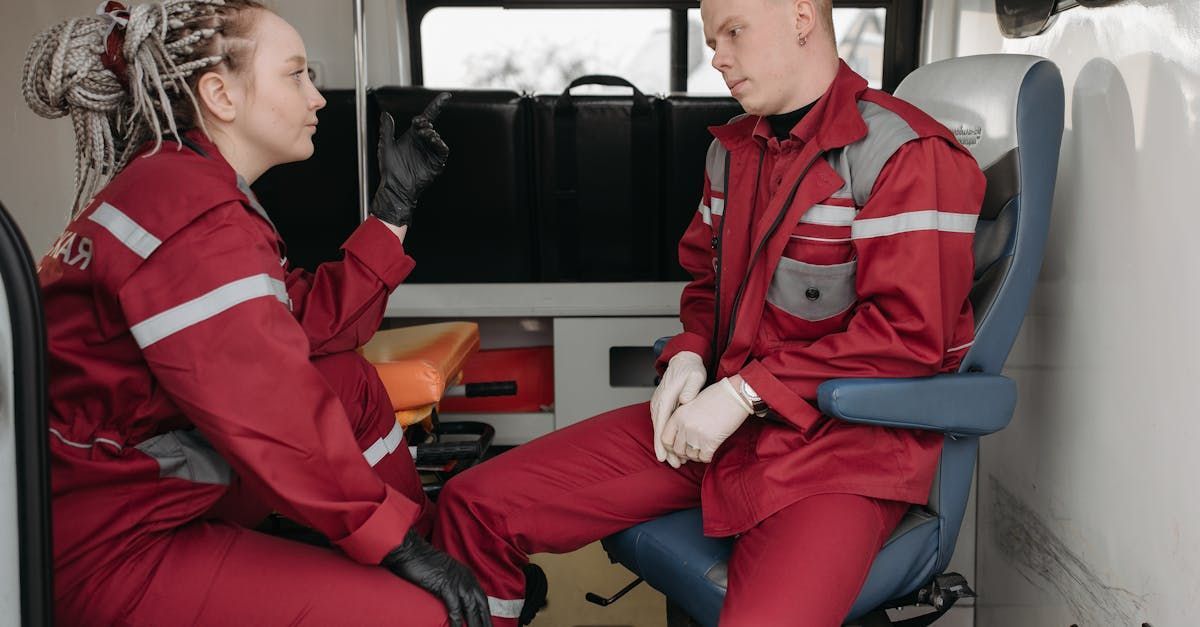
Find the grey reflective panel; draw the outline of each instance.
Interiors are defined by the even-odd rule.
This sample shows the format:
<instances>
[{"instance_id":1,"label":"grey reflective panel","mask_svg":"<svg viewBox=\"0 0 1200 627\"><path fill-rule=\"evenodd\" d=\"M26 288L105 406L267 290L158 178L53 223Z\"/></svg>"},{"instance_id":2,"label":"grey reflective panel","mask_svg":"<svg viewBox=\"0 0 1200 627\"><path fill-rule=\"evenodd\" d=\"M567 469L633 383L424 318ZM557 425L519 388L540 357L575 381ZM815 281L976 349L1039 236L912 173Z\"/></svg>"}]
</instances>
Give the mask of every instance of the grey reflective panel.
<instances>
[{"instance_id":1,"label":"grey reflective panel","mask_svg":"<svg viewBox=\"0 0 1200 627\"><path fill-rule=\"evenodd\" d=\"M160 477L166 478L171 477L199 483L229 485L232 473L230 467L226 461L217 453L200 433L194 430L178 430L165 433L142 442L136 448L156 460L160 468Z\"/></svg>"},{"instance_id":2,"label":"grey reflective panel","mask_svg":"<svg viewBox=\"0 0 1200 627\"><path fill-rule=\"evenodd\" d=\"M818 321L843 313L856 302L855 281L857 260L835 265L814 265L783 257L773 276L767 295L767 301L790 314L808 321Z\"/></svg>"},{"instance_id":3,"label":"grey reflective panel","mask_svg":"<svg viewBox=\"0 0 1200 627\"><path fill-rule=\"evenodd\" d=\"M851 188L851 168L843 148L837 148L826 153L825 158L829 164L837 173L844 183L842 187L830 196L834 198L853 198L853 194Z\"/></svg>"},{"instance_id":4,"label":"grey reflective panel","mask_svg":"<svg viewBox=\"0 0 1200 627\"><path fill-rule=\"evenodd\" d=\"M861 207L866 204L880 172L892 155L904 144L917 138L916 132L898 115L872 102L860 101L858 105L861 114L868 127L868 133L864 138L844 148L838 158L846 160L846 166L835 166L839 173L846 171L850 173L851 192L856 204Z\"/></svg>"},{"instance_id":5,"label":"grey reflective panel","mask_svg":"<svg viewBox=\"0 0 1200 627\"><path fill-rule=\"evenodd\" d=\"M244 179L238 174L237 181L238 189L244 193L250 202L252 208L274 228L276 227L273 222L258 200L256 195Z\"/></svg>"},{"instance_id":6,"label":"grey reflective panel","mask_svg":"<svg viewBox=\"0 0 1200 627\"><path fill-rule=\"evenodd\" d=\"M727 152L719 140L715 139L710 143L706 158L706 173L708 177L711 191L724 194L724 178L725 164L727 157Z\"/></svg>"}]
</instances>

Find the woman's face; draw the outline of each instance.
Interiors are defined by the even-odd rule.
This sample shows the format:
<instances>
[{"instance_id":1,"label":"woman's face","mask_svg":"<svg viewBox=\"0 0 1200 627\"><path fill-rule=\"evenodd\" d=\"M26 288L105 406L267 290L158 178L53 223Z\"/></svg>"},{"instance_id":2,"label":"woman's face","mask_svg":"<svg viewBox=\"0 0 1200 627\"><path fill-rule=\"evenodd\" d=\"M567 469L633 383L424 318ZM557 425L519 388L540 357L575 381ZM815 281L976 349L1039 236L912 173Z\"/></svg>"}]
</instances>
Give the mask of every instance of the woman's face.
<instances>
[{"instance_id":1,"label":"woman's face","mask_svg":"<svg viewBox=\"0 0 1200 627\"><path fill-rule=\"evenodd\" d=\"M251 37L256 44L250 65L240 74L242 98L234 125L244 147L262 162L264 169L275 165L308 159L314 151L312 138L316 131L317 121L316 112L327 104L309 78L305 47L299 33L283 19L268 11L259 11Z\"/></svg>"}]
</instances>

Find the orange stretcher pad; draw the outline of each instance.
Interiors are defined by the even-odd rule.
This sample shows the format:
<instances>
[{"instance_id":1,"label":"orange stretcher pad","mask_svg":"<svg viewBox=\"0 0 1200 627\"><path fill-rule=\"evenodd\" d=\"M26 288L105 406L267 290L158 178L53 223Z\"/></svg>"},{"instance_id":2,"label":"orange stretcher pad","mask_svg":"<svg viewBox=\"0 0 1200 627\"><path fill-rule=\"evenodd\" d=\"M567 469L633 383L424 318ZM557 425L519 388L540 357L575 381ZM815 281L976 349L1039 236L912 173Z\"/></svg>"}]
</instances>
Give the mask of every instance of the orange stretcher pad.
<instances>
[{"instance_id":1,"label":"orange stretcher pad","mask_svg":"<svg viewBox=\"0 0 1200 627\"><path fill-rule=\"evenodd\" d=\"M458 384L466 360L479 349L479 331L476 322L447 322L380 331L361 349L362 355L374 365L389 395L399 423L405 427L425 420L440 401L447 387Z\"/></svg>"}]
</instances>

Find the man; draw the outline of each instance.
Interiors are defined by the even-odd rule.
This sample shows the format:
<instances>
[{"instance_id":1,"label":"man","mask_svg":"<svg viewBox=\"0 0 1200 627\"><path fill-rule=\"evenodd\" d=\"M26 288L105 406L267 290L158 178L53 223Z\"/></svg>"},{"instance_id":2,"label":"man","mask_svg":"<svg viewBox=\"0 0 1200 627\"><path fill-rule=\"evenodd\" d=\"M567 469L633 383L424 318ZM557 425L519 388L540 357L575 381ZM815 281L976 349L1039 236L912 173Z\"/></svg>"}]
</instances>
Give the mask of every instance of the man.
<instances>
[{"instance_id":1,"label":"man","mask_svg":"<svg viewBox=\"0 0 1200 627\"><path fill-rule=\"evenodd\" d=\"M941 447L941 434L843 423L821 415L815 405L818 384L842 377L913 377L953 371L972 342L973 324L968 296L972 274L972 237L985 183L976 163L945 128L912 106L874 89L838 59L829 0L704 0L701 7L707 42L715 51L713 63L747 113L713 129L701 206L680 243L680 261L694 276L682 294L682 332L669 343L658 362L663 378L650 403L618 409L529 443L453 480L442 493L435 543L474 568L488 596L495 625L512 625L521 614L524 584L521 568L530 553L570 551L627 527L681 509L702 506L706 535L738 537L729 564L729 587L720 618L721 625L838 625L844 620L879 549L911 503L925 503Z\"/></svg>"}]
</instances>

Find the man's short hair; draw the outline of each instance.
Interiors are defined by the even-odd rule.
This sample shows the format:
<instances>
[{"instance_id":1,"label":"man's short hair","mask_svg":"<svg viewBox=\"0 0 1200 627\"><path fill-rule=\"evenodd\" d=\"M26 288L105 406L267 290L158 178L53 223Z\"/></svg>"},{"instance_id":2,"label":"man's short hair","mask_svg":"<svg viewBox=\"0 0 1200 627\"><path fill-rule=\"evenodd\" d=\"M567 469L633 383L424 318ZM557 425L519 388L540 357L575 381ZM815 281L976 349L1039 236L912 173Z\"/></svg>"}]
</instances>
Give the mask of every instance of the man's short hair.
<instances>
[{"instance_id":1,"label":"man's short hair","mask_svg":"<svg viewBox=\"0 0 1200 627\"><path fill-rule=\"evenodd\" d=\"M830 35L832 39L836 41L836 37L834 30L832 15L832 0L810 0L813 3L819 26L823 27ZM796 0L776 0L791 5Z\"/></svg>"},{"instance_id":2,"label":"man's short hair","mask_svg":"<svg viewBox=\"0 0 1200 627\"><path fill-rule=\"evenodd\" d=\"M832 16L832 0L812 0L819 20L828 33L836 40Z\"/></svg>"}]
</instances>

